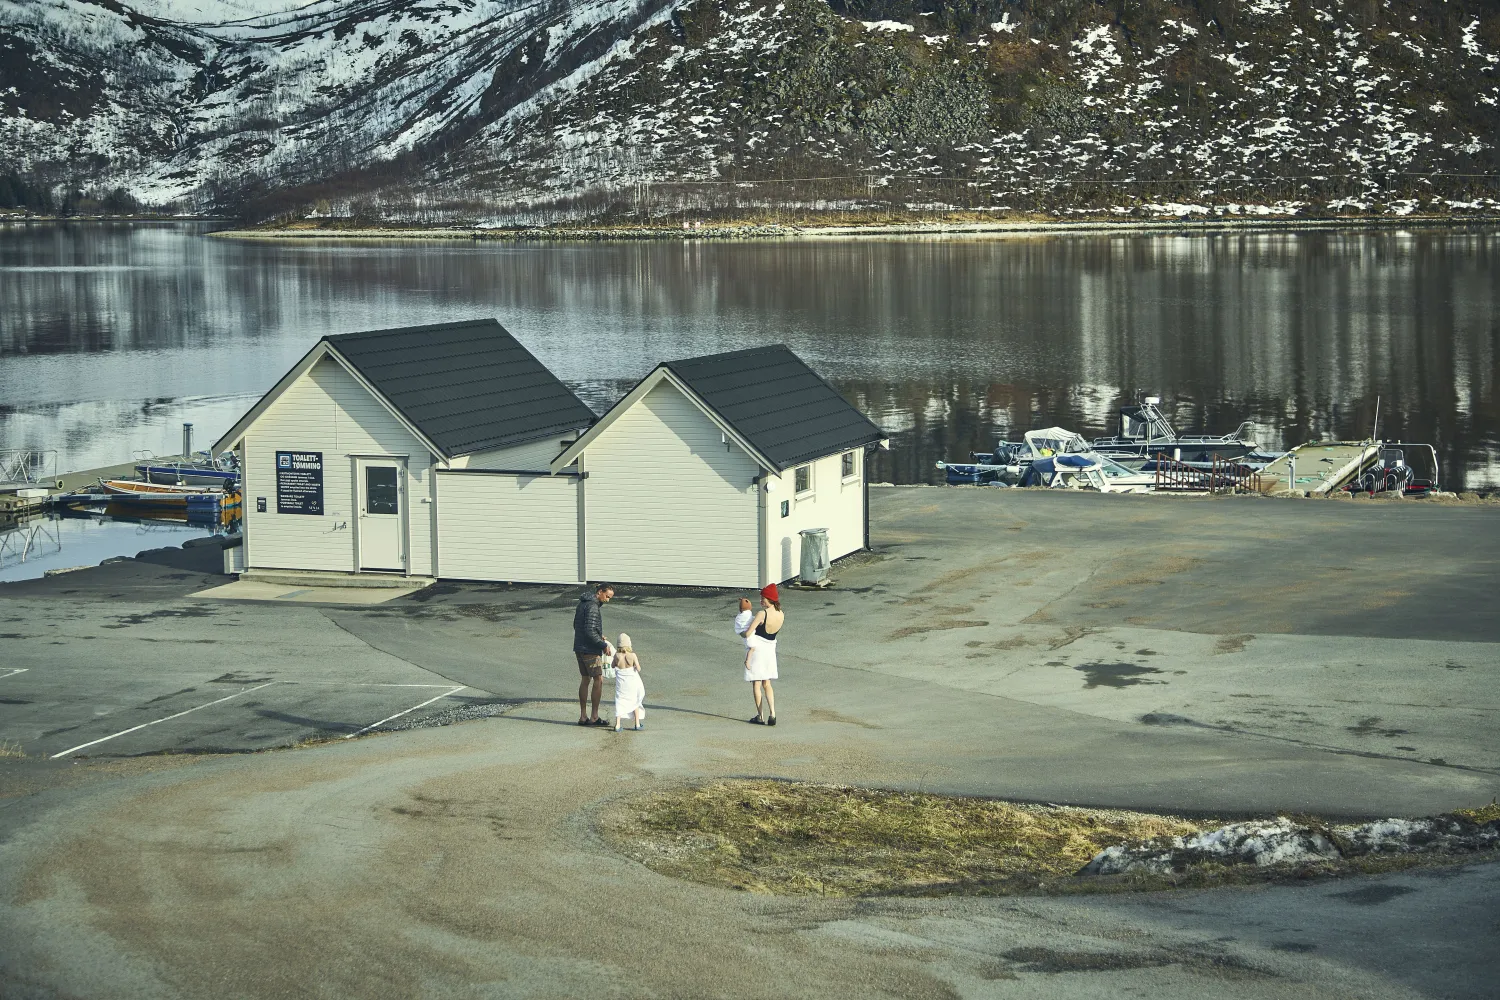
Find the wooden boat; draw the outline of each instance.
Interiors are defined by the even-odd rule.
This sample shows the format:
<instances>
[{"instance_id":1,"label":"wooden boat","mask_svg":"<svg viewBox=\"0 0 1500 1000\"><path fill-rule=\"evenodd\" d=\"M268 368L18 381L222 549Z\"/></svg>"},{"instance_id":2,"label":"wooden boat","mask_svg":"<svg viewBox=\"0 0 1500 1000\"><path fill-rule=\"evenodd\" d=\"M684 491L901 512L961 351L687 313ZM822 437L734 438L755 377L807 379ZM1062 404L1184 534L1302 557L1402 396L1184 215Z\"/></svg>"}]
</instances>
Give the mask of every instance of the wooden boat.
<instances>
[{"instance_id":1,"label":"wooden boat","mask_svg":"<svg viewBox=\"0 0 1500 1000\"><path fill-rule=\"evenodd\" d=\"M177 508L222 506L235 495L219 491L209 491L200 486L184 486L125 480L106 480L100 479L97 491L108 497L112 502Z\"/></svg>"}]
</instances>

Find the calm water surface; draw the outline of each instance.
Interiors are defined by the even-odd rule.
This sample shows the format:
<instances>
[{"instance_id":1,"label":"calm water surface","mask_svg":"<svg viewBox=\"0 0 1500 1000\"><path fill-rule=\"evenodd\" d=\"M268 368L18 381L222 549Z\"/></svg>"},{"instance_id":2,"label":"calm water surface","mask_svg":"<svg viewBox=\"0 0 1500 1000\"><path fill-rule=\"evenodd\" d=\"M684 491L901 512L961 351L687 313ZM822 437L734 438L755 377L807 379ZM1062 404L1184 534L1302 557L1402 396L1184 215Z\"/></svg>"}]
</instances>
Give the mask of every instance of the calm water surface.
<instances>
[{"instance_id":1,"label":"calm water surface","mask_svg":"<svg viewBox=\"0 0 1500 1000\"><path fill-rule=\"evenodd\" d=\"M138 449L175 453L183 420L195 422L200 447L213 440L324 333L494 316L594 406L606 407L658 361L785 341L893 434L893 449L879 459L875 478L900 482L937 481L934 465L1033 427L1058 424L1092 435L1112 430L1118 407L1144 392L1159 393L1180 427L1228 431L1247 418L1264 446L1279 448L1314 438L1366 436L1381 397L1381 435L1437 444L1448 487L1500 486L1500 232L1466 230L1175 235L1062 235L1005 239L511 245L239 243L208 238L200 225L46 225L0 226L0 447L55 449L61 471L125 461Z\"/></svg>"},{"instance_id":2,"label":"calm water surface","mask_svg":"<svg viewBox=\"0 0 1500 1000\"><path fill-rule=\"evenodd\" d=\"M214 534L212 528L148 519L118 519L111 517L49 513L0 528L0 583L42 577L49 570L95 565L107 558L122 555L133 555L148 549L179 546L189 539Z\"/></svg>"}]
</instances>

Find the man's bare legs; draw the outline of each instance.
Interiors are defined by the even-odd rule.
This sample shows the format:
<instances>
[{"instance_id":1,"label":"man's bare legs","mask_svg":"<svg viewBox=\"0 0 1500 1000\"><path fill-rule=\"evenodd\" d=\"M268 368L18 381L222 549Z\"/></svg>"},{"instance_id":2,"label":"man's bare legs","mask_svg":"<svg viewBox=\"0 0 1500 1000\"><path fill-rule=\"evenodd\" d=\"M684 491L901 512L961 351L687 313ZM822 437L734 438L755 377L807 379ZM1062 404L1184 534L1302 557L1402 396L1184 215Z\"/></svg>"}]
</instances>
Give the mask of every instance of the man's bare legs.
<instances>
[{"instance_id":1,"label":"man's bare legs","mask_svg":"<svg viewBox=\"0 0 1500 1000\"><path fill-rule=\"evenodd\" d=\"M578 697L580 709L580 722L587 722L599 719L598 710L602 693L602 677L582 677L580 683ZM592 714L586 714L591 700ZM590 699L590 687L592 690Z\"/></svg>"}]
</instances>

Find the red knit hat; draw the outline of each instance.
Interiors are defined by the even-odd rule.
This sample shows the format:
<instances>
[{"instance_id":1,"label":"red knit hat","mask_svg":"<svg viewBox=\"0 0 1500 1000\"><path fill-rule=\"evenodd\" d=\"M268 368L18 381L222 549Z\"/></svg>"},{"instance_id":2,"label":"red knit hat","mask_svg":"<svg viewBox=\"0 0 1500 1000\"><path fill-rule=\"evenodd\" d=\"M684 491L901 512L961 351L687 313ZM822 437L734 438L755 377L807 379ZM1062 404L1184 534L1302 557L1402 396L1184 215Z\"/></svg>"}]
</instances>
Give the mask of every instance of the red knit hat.
<instances>
[{"instance_id":1,"label":"red knit hat","mask_svg":"<svg viewBox=\"0 0 1500 1000\"><path fill-rule=\"evenodd\" d=\"M779 603L779 592L775 583L769 584L760 591L761 596L768 600Z\"/></svg>"}]
</instances>

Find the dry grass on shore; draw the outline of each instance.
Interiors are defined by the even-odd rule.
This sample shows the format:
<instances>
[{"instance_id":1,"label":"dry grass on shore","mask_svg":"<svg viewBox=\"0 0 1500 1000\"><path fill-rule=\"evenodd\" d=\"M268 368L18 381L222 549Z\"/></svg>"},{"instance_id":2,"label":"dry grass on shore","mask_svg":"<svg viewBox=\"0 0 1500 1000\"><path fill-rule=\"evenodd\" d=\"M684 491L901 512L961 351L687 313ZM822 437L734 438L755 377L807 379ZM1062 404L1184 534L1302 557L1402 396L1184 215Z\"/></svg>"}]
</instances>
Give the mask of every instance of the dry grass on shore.
<instances>
[{"instance_id":1,"label":"dry grass on shore","mask_svg":"<svg viewBox=\"0 0 1500 1000\"><path fill-rule=\"evenodd\" d=\"M695 785L677 786L613 805L600 816L599 833L619 851L660 874L716 886L760 893L821 896L1071 894L1213 887L1385 873L1493 859L1469 853L1386 853L1284 865L1194 863L1181 872L1077 876L1079 870L1103 848L1218 829L1223 820L1049 805L783 781L722 779ZM1477 824L1500 820L1500 805L1453 811ZM1325 823L1316 817L1288 817L1318 828Z\"/></svg>"},{"instance_id":2,"label":"dry grass on shore","mask_svg":"<svg viewBox=\"0 0 1500 1000\"><path fill-rule=\"evenodd\" d=\"M1008 892L1037 890L1053 879L1069 878L1105 846L1212 829L1219 822L1121 811L1020 804L992 800L786 782L723 780L658 792L611 813L603 833L624 852L662 874L756 892L842 896L897 893Z\"/></svg>"}]
</instances>

